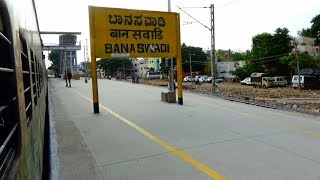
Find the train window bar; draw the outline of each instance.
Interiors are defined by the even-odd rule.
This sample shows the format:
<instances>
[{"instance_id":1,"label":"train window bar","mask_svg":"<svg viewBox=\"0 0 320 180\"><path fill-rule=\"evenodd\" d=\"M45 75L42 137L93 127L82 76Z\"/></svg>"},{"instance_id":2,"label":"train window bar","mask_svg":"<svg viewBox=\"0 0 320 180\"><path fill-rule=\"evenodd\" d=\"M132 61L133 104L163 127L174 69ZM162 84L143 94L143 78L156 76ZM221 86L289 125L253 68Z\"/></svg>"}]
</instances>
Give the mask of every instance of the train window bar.
<instances>
[{"instance_id":1,"label":"train window bar","mask_svg":"<svg viewBox=\"0 0 320 180\"><path fill-rule=\"evenodd\" d=\"M24 58L28 59L28 57L25 53L21 51L21 55L22 54Z\"/></svg>"},{"instance_id":2,"label":"train window bar","mask_svg":"<svg viewBox=\"0 0 320 180\"><path fill-rule=\"evenodd\" d=\"M12 101L14 101L18 98L16 96L12 98Z\"/></svg>"},{"instance_id":3,"label":"train window bar","mask_svg":"<svg viewBox=\"0 0 320 180\"><path fill-rule=\"evenodd\" d=\"M7 105L5 106L0 106L0 114L7 106Z\"/></svg>"},{"instance_id":4,"label":"train window bar","mask_svg":"<svg viewBox=\"0 0 320 180\"><path fill-rule=\"evenodd\" d=\"M29 102L29 103L25 110L27 112L31 106L31 102Z\"/></svg>"},{"instance_id":5,"label":"train window bar","mask_svg":"<svg viewBox=\"0 0 320 180\"><path fill-rule=\"evenodd\" d=\"M24 93L28 92L31 88L32 87L29 87L25 89L24 92Z\"/></svg>"},{"instance_id":6,"label":"train window bar","mask_svg":"<svg viewBox=\"0 0 320 180\"><path fill-rule=\"evenodd\" d=\"M4 179L5 175L6 175L13 160L13 158L15 154L15 150L12 148L10 148L8 153L7 153L5 158L4 159L2 164L0 168L0 170L1 172L4 167L5 169L4 168L3 172L1 176L1 180ZM7 165L7 166L4 165L8 164Z\"/></svg>"},{"instance_id":7,"label":"train window bar","mask_svg":"<svg viewBox=\"0 0 320 180\"><path fill-rule=\"evenodd\" d=\"M12 44L10 40L1 32L0 33L0 38L6 41L7 43L11 45Z\"/></svg>"},{"instance_id":8,"label":"train window bar","mask_svg":"<svg viewBox=\"0 0 320 180\"><path fill-rule=\"evenodd\" d=\"M29 124L30 120L30 116L28 117L27 118L27 124Z\"/></svg>"},{"instance_id":9,"label":"train window bar","mask_svg":"<svg viewBox=\"0 0 320 180\"><path fill-rule=\"evenodd\" d=\"M0 67L0 71L3 72L14 72L14 70L9 68Z\"/></svg>"},{"instance_id":10,"label":"train window bar","mask_svg":"<svg viewBox=\"0 0 320 180\"><path fill-rule=\"evenodd\" d=\"M4 179L4 178L8 171L10 166L12 165L10 164L14 161L13 160L15 154L15 150L12 148L10 148L9 151L4 159L4 160L0 168L1 171L3 167L4 169L4 167L7 163L7 166L5 168L1 177L1 180Z\"/></svg>"},{"instance_id":11,"label":"train window bar","mask_svg":"<svg viewBox=\"0 0 320 180\"><path fill-rule=\"evenodd\" d=\"M1 146L0 151L0 155L1 155L4 149L8 143L11 138L17 127L17 122L9 134L4 142Z\"/></svg>"}]
</instances>

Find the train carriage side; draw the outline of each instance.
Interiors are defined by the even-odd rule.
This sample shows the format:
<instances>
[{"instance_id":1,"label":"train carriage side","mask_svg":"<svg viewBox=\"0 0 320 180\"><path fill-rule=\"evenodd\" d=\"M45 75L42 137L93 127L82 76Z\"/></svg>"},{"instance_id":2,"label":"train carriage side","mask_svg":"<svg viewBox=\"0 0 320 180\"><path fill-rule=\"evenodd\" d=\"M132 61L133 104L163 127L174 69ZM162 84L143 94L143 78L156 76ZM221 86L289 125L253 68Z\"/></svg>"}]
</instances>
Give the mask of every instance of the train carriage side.
<instances>
[{"instance_id":1,"label":"train carriage side","mask_svg":"<svg viewBox=\"0 0 320 180\"><path fill-rule=\"evenodd\" d=\"M42 179L43 165L44 131L46 113L47 83L45 73L45 64L43 59L41 38L40 37L35 5L33 0L0 0L0 84L1 82L0 94L0 179Z\"/></svg>"}]
</instances>

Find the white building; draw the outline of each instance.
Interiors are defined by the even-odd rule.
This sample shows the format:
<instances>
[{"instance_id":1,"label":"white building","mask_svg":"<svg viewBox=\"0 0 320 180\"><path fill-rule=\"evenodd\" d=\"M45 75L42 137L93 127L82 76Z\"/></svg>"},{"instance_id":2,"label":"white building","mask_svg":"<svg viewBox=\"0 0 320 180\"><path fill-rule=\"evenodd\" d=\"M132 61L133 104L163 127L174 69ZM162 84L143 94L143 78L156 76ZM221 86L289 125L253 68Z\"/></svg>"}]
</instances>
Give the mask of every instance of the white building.
<instances>
[{"instance_id":1,"label":"white building","mask_svg":"<svg viewBox=\"0 0 320 180\"><path fill-rule=\"evenodd\" d=\"M134 70L135 75L142 77L146 77L147 72L150 71L150 68L153 68L155 72L160 70L161 58L135 58L137 59L131 58L130 61L131 59L132 66Z\"/></svg>"},{"instance_id":2,"label":"white building","mask_svg":"<svg viewBox=\"0 0 320 180\"><path fill-rule=\"evenodd\" d=\"M297 50L300 52L308 52L309 55L315 56L319 56L320 54L320 48L319 46L315 46L315 38L303 37L301 36L297 38Z\"/></svg>"},{"instance_id":3,"label":"white building","mask_svg":"<svg viewBox=\"0 0 320 180\"><path fill-rule=\"evenodd\" d=\"M237 70L235 69L240 68L244 66L245 65L245 61L231 61L229 62L217 62L217 68L218 78L222 78L227 80L231 80L236 77L235 76L231 74L231 72Z\"/></svg>"}]
</instances>

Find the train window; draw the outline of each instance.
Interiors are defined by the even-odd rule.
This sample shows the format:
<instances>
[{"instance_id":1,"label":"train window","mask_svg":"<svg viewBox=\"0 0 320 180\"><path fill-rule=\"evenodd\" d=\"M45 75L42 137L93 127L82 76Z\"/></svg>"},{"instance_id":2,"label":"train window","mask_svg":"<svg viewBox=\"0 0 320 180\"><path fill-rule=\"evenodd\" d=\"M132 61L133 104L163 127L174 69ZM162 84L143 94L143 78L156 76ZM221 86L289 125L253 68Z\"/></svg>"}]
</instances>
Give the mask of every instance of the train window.
<instances>
[{"instance_id":1,"label":"train window","mask_svg":"<svg viewBox=\"0 0 320 180\"><path fill-rule=\"evenodd\" d=\"M35 65L36 67L36 61L35 61L33 52L31 49L30 53L31 65L32 83L33 95L32 94L34 101L35 105L37 105L37 93L36 78L36 70Z\"/></svg>"},{"instance_id":2,"label":"train window","mask_svg":"<svg viewBox=\"0 0 320 180\"><path fill-rule=\"evenodd\" d=\"M21 46L21 58L22 68L24 87L25 106L26 116L27 125L29 122L32 118L32 95L31 91L30 74L30 70L28 54L27 46L26 41L22 38L20 38Z\"/></svg>"},{"instance_id":3,"label":"train window","mask_svg":"<svg viewBox=\"0 0 320 180\"><path fill-rule=\"evenodd\" d=\"M14 58L12 38L12 32L10 23L8 13L3 1L0 1L0 62L0 80L1 84L0 93L0 179L5 179L9 169L13 161L18 145L17 141L18 113L17 91L16 82L15 70L14 65Z\"/></svg>"}]
</instances>

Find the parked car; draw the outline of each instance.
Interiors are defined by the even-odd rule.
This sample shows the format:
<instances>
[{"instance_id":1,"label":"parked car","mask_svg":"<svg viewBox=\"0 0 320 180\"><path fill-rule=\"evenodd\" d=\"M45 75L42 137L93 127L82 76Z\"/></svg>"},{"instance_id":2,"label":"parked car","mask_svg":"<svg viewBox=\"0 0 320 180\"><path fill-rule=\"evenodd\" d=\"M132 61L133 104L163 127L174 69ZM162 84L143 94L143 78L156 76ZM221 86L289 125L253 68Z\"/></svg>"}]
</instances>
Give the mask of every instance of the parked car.
<instances>
[{"instance_id":1,"label":"parked car","mask_svg":"<svg viewBox=\"0 0 320 180\"><path fill-rule=\"evenodd\" d=\"M251 84L255 87L261 87L266 88L273 87L274 85L274 78L269 76L267 73L252 73L251 76Z\"/></svg>"},{"instance_id":2,"label":"parked car","mask_svg":"<svg viewBox=\"0 0 320 180\"><path fill-rule=\"evenodd\" d=\"M240 82L240 84L245 85L251 85L251 77L248 77L246 78Z\"/></svg>"},{"instance_id":3,"label":"parked car","mask_svg":"<svg viewBox=\"0 0 320 180\"><path fill-rule=\"evenodd\" d=\"M319 81L317 80L316 76L306 75L300 75L300 80L301 88L316 88L318 84ZM292 87L295 88L299 88L299 82L298 75L294 75L292 78Z\"/></svg>"},{"instance_id":4,"label":"parked car","mask_svg":"<svg viewBox=\"0 0 320 180\"><path fill-rule=\"evenodd\" d=\"M288 83L285 77L286 76L275 76L274 79L275 80L274 83L275 86L287 86Z\"/></svg>"},{"instance_id":5,"label":"parked car","mask_svg":"<svg viewBox=\"0 0 320 180\"><path fill-rule=\"evenodd\" d=\"M162 79L163 77L162 72L160 71L149 71L151 72L147 72L147 79Z\"/></svg>"},{"instance_id":6,"label":"parked car","mask_svg":"<svg viewBox=\"0 0 320 180\"><path fill-rule=\"evenodd\" d=\"M193 82L194 80L194 78L190 76L185 76L183 80L185 82Z\"/></svg>"},{"instance_id":7,"label":"parked car","mask_svg":"<svg viewBox=\"0 0 320 180\"><path fill-rule=\"evenodd\" d=\"M183 82L188 82L188 78L191 76L185 76L183 80Z\"/></svg>"},{"instance_id":8,"label":"parked car","mask_svg":"<svg viewBox=\"0 0 320 180\"><path fill-rule=\"evenodd\" d=\"M199 81L202 83L208 82L207 81L209 77L207 75L203 75L205 76L200 77Z\"/></svg>"},{"instance_id":9,"label":"parked car","mask_svg":"<svg viewBox=\"0 0 320 180\"><path fill-rule=\"evenodd\" d=\"M215 82L218 83L225 81L223 80L225 79L217 78L216 77ZM208 83L212 82L212 77L208 77L207 81Z\"/></svg>"}]
</instances>

